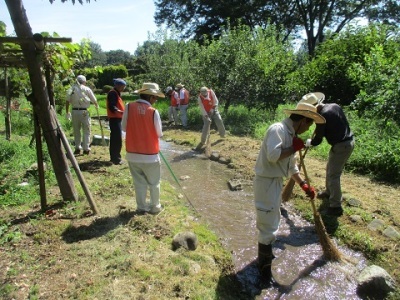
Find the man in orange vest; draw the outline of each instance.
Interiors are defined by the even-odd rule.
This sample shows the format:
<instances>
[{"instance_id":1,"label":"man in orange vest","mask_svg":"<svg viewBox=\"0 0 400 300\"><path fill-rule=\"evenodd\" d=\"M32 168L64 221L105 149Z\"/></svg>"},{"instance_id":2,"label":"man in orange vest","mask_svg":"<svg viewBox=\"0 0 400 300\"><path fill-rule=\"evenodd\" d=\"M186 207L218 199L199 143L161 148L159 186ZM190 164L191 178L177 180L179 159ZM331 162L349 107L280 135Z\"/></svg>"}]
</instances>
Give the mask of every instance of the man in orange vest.
<instances>
[{"instance_id":1,"label":"man in orange vest","mask_svg":"<svg viewBox=\"0 0 400 300\"><path fill-rule=\"evenodd\" d=\"M121 92L126 88L126 82L122 79L118 78L114 80L114 88L108 92L107 97L107 113L109 121L110 133L109 151L110 155L110 160L113 164L117 165L122 164L121 154L120 154L122 147L122 138L121 123L122 117L124 110L124 104L121 97Z\"/></svg>"},{"instance_id":2,"label":"man in orange vest","mask_svg":"<svg viewBox=\"0 0 400 300\"><path fill-rule=\"evenodd\" d=\"M176 85L176 89L179 95L178 109L180 110L180 116L183 128L187 128L187 112L189 101L189 92L185 89L183 84L181 83L180 83Z\"/></svg>"},{"instance_id":3,"label":"man in orange vest","mask_svg":"<svg viewBox=\"0 0 400 300\"><path fill-rule=\"evenodd\" d=\"M208 88L204 86L200 88L200 92L198 97L198 101L200 109L200 113L202 114L203 118L203 126L201 140L200 144L196 148L198 151L206 142L208 134L209 136L210 127L212 120L214 120L221 138L225 138L225 128L220 114L218 110L218 99L213 90Z\"/></svg>"},{"instance_id":4,"label":"man in orange vest","mask_svg":"<svg viewBox=\"0 0 400 300\"><path fill-rule=\"evenodd\" d=\"M122 118L122 128L126 133L126 157L134 183L136 197L137 213L142 214L146 213L157 214L162 211L162 207L160 203L160 194L161 166L159 151L159 138L163 135L160 114L152 105L157 101L158 97L166 98L160 90L158 84L154 83L143 83L142 88L133 92L139 94L139 99L134 102L127 104L125 111ZM146 203L147 188L150 192L150 204Z\"/></svg>"},{"instance_id":5,"label":"man in orange vest","mask_svg":"<svg viewBox=\"0 0 400 300\"><path fill-rule=\"evenodd\" d=\"M165 91L165 93L169 98L170 96L170 104L168 112L168 116L169 124L174 123L175 126L178 125L178 112L177 112L179 100L179 96L177 92L170 86L168 86Z\"/></svg>"}]
</instances>

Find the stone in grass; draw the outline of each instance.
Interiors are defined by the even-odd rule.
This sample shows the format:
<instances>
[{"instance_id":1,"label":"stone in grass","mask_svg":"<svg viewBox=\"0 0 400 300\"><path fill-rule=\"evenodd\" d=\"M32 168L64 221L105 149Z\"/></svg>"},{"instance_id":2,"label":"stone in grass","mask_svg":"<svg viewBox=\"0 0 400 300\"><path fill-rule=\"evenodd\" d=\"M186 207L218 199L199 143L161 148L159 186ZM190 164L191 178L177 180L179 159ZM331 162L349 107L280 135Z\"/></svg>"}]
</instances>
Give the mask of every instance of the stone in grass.
<instances>
[{"instance_id":1,"label":"stone in grass","mask_svg":"<svg viewBox=\"0 0 400 300\"><path fill-rule=\"evenodd\" d=\"M172 242L172 246L174 251L180 248L183 248L187 250L196 250L196 249L198 245L198 240L196 235L192 232L183 232L175 235Z\"/></svg>"}]
</instances>

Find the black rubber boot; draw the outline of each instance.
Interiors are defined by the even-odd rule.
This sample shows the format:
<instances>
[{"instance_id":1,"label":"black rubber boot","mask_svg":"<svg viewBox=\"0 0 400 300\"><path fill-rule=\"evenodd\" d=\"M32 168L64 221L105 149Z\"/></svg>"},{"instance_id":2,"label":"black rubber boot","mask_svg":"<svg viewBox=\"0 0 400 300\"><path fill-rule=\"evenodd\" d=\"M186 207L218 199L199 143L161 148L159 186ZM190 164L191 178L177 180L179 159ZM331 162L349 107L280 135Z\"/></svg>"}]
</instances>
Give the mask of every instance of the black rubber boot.
<instances>
[{"instance_id":1,"label":"black rubber boot","mask_svg":"<svg viewBox=\"0 0 400 300\"><path fill-rule=\"evenodd\" d=\"M273 258L275 258L272 251L272 244L267 245L259 243L258 246L258 266L261 278L261 281L262 285L267 286L271 286L274 282L272 275L272 262Z\"/></svg>"}]
</instances>

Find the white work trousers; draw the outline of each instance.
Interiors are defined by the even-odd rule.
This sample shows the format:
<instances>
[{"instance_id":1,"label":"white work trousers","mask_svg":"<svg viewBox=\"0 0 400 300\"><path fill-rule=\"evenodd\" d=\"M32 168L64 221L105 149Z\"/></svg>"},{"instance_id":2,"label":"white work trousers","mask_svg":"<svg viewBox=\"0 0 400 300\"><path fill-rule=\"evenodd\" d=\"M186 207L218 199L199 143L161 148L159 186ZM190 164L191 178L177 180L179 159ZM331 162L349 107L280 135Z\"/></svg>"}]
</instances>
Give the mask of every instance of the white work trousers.
<instances>
[{"instance_id":1,"label":"white work trousers","mask_svg":"<svg viewBox=\"0 0 400 300\"><path fill-rule=\"evenodd\" d=\"M73 132L75 145L75 149L80 150L83 148L84 151L90 151L90 147L91 125L91 120L89 112L86 110L72 110L71 116L72 118ZM80 134L82 129L82 135ZM83 139L82 137L83 134Z\"/></svg>"},{"instance_id":2,"label":"white work trousers","mask_svg":"<svg viewBox=\"0 0 400 300\"><path fill-rule=\"evenodd\" d=\"M136 197L137 210L147 211L152 209L161 207L160 200L160 190L161 168L161 162L147 163L140 163L128 161L130 171L133 178ZM147 191L148 187L150 192L150 206L146 202Z\"/></svg>"},{"instance_id":3,"label":"white work trousers","mask_svg":"<svg viewBox=\"0 0 400 300\"><path fill-rule=\"evenodd\" d=\"M218 132L221 138L225 137L225 128L220 114L216 108L213 112L214 113L209 112L208 115L209 119L203 117L203 126L201 139L201 143L204 144L206 143L207 137L209 135L209 131L210 127L212 121L214 121L217 127Z\"/></svg>"},{"instance_id":4,"label":"white work trousers","mask_svg":"<svg viewBox=\"0 0 400 300\"><path fill-rule=\"evenodd\" d=\"M187 113L188 105L180 105L180 109L179 107L180 112L180 116L182 124L183 127L187 127Z\"/></svg>"},{"instance_id":5,"label":"white work trousers","mask_svg":"<svg viewBox=\"0 0 400 300\"><path fill-rule=\"evenodd\" d=\"M268 245L274 242L279 229L281 212L280 214L281 197L281 193L283 185L283 179L279 177L277 178L270 178L258 176L256 175L254 179L254 187L253 185L256 213L256 225L259 232L258 237L258 242L262 244Z\"/></svg>"},{"instance_id":6,"label":"white work trousers","mask_svg":"<svg viewBox=\"0 0 400 300\"><path fill-rule=\"evenodd\" d=\"M174 125L178 125L179 121L178 120L178 116L177 107L171 106L170 105L168 112L168 116L169 122L174 122Z\"/></svg>"}]
</instances>

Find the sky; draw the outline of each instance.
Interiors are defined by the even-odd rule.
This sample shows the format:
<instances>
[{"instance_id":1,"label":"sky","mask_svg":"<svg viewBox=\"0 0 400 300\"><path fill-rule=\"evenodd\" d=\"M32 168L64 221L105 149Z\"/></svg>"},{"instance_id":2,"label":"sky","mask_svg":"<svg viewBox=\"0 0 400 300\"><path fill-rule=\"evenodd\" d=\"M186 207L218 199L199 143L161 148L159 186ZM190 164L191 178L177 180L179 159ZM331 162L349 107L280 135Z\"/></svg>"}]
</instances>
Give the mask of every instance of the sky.
<instances>
[{"instance_id":1,"label":"sky","mask_svg":"<svg viewBox=\"0 0 400 300\"><path fill-rule=\"evenodd\" d=\"M127 51L133 54L138 46L148 39L148 33L152 34L157 31L157 27L154 22L155 6L153 0L91 0L89 4L84 0L84 5L80 5L77 0L74 6L70 0L64 4L59 0L55 0L54 4L50 4L49 0L22 0L33 33L49 32L52 35L55 31L60 37L71 38L73 43L79 43L83 39L90 39L91 41L100 45L103 51L118 50L122 50ZM7 7L4 1L0 0L0 20L6 24L7 28L7 35L14 35L15 33Z\"/></svg>"}]
</instances>

